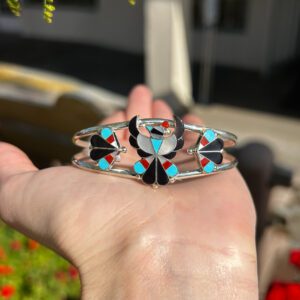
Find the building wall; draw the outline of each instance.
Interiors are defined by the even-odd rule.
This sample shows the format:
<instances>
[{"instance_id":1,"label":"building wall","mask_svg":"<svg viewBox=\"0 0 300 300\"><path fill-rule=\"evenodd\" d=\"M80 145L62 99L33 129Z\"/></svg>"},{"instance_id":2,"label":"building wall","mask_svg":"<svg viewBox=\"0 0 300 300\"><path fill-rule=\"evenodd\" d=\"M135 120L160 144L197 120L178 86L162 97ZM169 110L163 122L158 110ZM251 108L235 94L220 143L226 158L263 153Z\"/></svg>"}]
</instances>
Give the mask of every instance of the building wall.
<instances>
[{"instance_id":1,"label":"building wall","mask_svg":"<svg viewBox=\"0 0 300 300\"><path fill-rule=\"evenodd\" d=\"M10 31L16 31L28 36L39 37L71 41L79 41L102 45L135 53L141 53L143 50L143 12L142 5L140 4L133 7L129 5L127 0L98 0L98 6L93 8L64 7L60 7L55 13L55 18L53 24L49 25L42 20L42 0L35 0L41 4L34 7L24 7L22 17L18 18L4 16L0 16L0 28Z\"/></svg>"},{"instance_id":2,"label":"building wall","mask_svg":"<svg viewBox=\"0 0 300 300\"><path fill-rule=\"evenodd\" d=\"M144 49L143 31L144 33L143 10L143 0L138 0L136 7L131 7L126 0L99 0L98 6L91 9L82 9L69 7L65 8L59 8L55 13L55 20L52 25L45 24L42 18L42 11L41 6L24 8L23 16L19 18L0 16L0 30L19 32L29 36L65 40L86 42L136 53L142 53ZM279 63L292 57L296 50L296 38L299 26L300 13L299 0L248 0L249 4L247 11L247 24L246 29L243 33L217 32L214 57L217 64L259 71L267 72L274 63ZM205 33L201 30L194 29L192 19L192 0L184 0L184 5L190 53L193 60L202 62L205 44Z\"/></svg>"},{"instance_id":3,"label":"building wall","mask_svg":"<svg viewBox=\"0 0 300 300\"><path fill-rule=\"evenodd\" d=\"M261 71L263 73L267 72L272 65L289 59L294 55L296 47L296 38L298 27L297 22L299 22L299 14L295 9L298 4L299 7L299 1L295 0L249 0L247 13L246 30L240 33L232 32L217 32L215 39L215 51L214 56L217 64ZM205 31L192 29L193 33L193 46L192 57L198 61L203 61L203 51L205 43Z\"/></svg>"},{"instance_id":4,"label":"building wall","mask_svg":"<svg viewBox=\"0 0 300 300\"><path fill-rule=\"evenodd\" d=\"M299 0L275 0L272 13L273 17L269 35L269 48L267 54L273 64L279 64L289 60L295 56L297 51L297 38L299 29L300 21L300 4Z\"/></svg>"}]
</instances>

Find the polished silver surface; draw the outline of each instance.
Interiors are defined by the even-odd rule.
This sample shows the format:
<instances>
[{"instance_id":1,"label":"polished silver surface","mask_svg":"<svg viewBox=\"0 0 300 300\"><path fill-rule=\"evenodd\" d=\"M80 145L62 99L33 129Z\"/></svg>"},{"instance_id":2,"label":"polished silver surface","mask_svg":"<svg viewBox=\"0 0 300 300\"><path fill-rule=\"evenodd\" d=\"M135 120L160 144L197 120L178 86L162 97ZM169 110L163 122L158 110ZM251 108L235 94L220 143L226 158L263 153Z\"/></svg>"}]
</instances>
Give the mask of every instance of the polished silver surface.
<instances>
[{"instance_id":1,"label":"polished silver surface","mask_svg":"<svg viewBox=\"0 0 300 300\"><path fill-rule=\"evenodd\" d=\"M100 125L95 127L84 129L76 133L73 138L73 143L81 147L88 147L89 143L86 139L92 135L98 133L101 129L105 127L109 127L116 131L120 130L127 129L129 122L125 121L111 124ZM237 136L229 132L217 129L212 129L217 133L219 138L223 139L226 148L232 147L236 145L237 140ZM174 121L165 119L140 119L140 126L144 126L144 127L148 125L153 126L162 124L164 121L168 121L170 123L170 127L174 129ZM213 128L211 128L199 125L184 123L184 130L191 131L197 133L203 134L205 130Z\"/></svg>"},{"instance_id":2,"label":"polished silver surface","mask_svg":"<svg viewBox=\"0 0 300 300\"><path fill-rule=\"evenodd\" d=\"M100 170L96 162L92 161L88 156L87 151L82 151L73 157L72 162L77 167L94 172L113 175L140 180L142 178L137 174L131 169L114 167L106 171ZM203 171L200 166L195 165L195 169L181 172L175 176L172 182L195 178L203 176L211 175L225 171L236 167L237 161L235 158L224 152L225 160L222 164L216 165L214 171L208 174ZM128 128L129 121L121 122L110 124L106 124L81 130L74 135L73 140L74 144L80 147L89 149L90 144L90 137L95 134L97 134L104 128L109 127L115 132L119 130L129 129ZM204 135L203 134L206 130L211 129L218 134L216 136L224 141L224 148L235 146L237 141L236 135L226 131L206 127L199 125L184 123L184 130ZM175 124L174 120L158 119L139 119L138 127L155 126L160 126L163 122L168 121L170 125L170 128L174 128ZM163 153L168 152L177 145L175 140L173 141L171 136L165 138L160 150ZM195 154L195 162L199 162L197 158L196 149L190 148L184 152L188 155ZM145 144L145 148L149 151L150 144L148 146L149 140L139 141L141 144ZM127 149L121 145L120 148L120 152L126 153ZM195 143L199 140L196 136Z\"/></svg>"},{"instance_id":3,"label":"polished silver surface","mask_svg":"<svg viewBox=\"0 0 300 300\"><path fill-rule=\"evenodd\" d=\"M136 174L133 170L127 169L123 169L113 168L107 171L103 171L99 169L98 165L92 161L86 156L83 157L80 152L74 156L72 160L72 164L82 169L86 169L93 172L107 174L116 175L122 177L140 180L140 176ZM234 157L231 161L222 164L218 166L216 170L212 173L208 174L204 172L198 168L197 169L180 172L175 178L175 180L182 180L205 176L216 174L221 172L229 170L237 166L238 162Z\"/></svg>"},{"instance_id":4,"label":"polished silver surface","mask_svg":"<svg viewBox=\"0 0 300 300\"><path fill-rule=\"evenodd\" d=\"M145 136L141 134L137 137L137 142L140 146L140 148L144 151L148 153L152 153L150 154L155 155L155 153L152 146L151 141Z\"/></svg>"}]
</instances>

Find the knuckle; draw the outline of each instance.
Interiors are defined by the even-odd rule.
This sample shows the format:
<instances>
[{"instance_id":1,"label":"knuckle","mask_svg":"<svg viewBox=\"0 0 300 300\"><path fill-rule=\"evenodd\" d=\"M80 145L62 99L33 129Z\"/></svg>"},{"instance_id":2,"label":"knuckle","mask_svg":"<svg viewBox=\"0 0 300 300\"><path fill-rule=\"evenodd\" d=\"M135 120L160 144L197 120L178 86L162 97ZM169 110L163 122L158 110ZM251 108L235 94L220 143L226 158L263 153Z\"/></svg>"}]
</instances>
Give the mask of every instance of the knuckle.
<instances>
[{"instance_id":1,"label":"knuckle","mask_svg":"<svg viewBox=\"0 0 300 300\"><path fill-rule=\"evenodd\" d=\"M1 182L0 189L0 218L6 223L13 226L21 212L22 215L24 212L23 208L24 208L22 201L24 197L26 184L29 177L28 176L24 176L21 174L17 174L19 175L14 175L9 177L5 180Z\"/></svg>"},{"instance_id":2,"label":"knuckle","mask_svg":"<svg viewBox=\"0 0 300 300\"><path fill-rule=\"evenodd\" d=\"M12 222L12 201L9 201L11 195L13 195L16 187L14 182L11 178L1 183L0 190L0 216L3 221L9 224L13 223Z\"/></svg>"}]
</instances>

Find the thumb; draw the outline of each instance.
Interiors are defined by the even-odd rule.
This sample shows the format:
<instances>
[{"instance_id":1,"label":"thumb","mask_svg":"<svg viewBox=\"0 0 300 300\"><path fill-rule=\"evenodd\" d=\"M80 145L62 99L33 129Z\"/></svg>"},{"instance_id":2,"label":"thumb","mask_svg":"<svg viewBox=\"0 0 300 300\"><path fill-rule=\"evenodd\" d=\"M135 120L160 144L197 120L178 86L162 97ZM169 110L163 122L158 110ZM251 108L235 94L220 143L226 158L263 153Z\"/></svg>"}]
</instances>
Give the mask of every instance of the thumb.
<instances>
[{"instance_id":1,"label":"thumb","mask_svg":"<svg viewBox=\"0 0 300 300\"><path fill-rule=\"evenodd\" d=\"M12 176L20 174L37 170L37 169L30 160L25 153L18 148L8 143L0 142L0 187Z\"/></svg>"},{"instance_id":2,"label":"thumb","mask_svg":"<svg viewBox=\"0 0 300 300\"><path fill-rule=\"evenodd\" d=\"M16 175L22 175L26 173L35 172L37 169L30 160L25 153L18 148L8 143L0 142L0 217L4 220L8 220L10 213L14 209L13 207L15 203L14 198L17 198L18 191L22 191L22 180L16 185L9 184L13 181L10 180L24 177ZM12 185L15 188L11 188Z\"/></svg>"},{"instance_id":3,"label":"thumb","mask_svg":"<svg viewBox=\"0 0 300 300\"><path fill-rule=\"evenodd\" d=\"M0 218L9 225L26 235L43 243L54 250L59 251L51 244L52 240L47 241L47 213L50 209L45 209L45 203L39 200L40 206L37 205L36 198L30 189L28 189L31 180L34 174L36 174L38 170L24 152L18 148L8 143L0 142Z\"/></svg>"}]
</instances>

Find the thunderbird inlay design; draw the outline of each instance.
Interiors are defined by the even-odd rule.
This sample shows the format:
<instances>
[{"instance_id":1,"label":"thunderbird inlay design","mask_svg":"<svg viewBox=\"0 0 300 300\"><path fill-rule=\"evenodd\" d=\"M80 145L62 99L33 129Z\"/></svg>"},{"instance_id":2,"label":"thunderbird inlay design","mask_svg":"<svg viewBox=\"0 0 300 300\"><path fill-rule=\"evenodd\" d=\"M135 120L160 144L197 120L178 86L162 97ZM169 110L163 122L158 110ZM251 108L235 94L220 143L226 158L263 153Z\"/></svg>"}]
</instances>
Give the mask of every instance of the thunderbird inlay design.
<instances>
[{"instance_id":1,"label":"thunderbird inlay design","mask_svg":"<svg viewBox=\"0 0 300 300\"><path fill-rule=\"evenodd\" d=\"M97 162L100 169L104 171L111 169L115 161L119 158L120 150L120 145L116 136L112 129L108 127L104 127L97 135L92 136L90 141L91 145L91 149L90 154L91 159Z\"/></svg>"},{"instance_id":2,"label":"thunderbird inlay design","mask_svg":"<svg viewBox=\"0 0 300 300\"><path fill-rule=\"evenodd\" d=\"M211 173L215 170L216 166L221 164L223 160L223 156L222 152L223 150L224 144L223 140L217 137L217 133L211 129L207 129L204 133L197 141L197 154L199 161L201 167L205 173Z\"/></svg>"},{"instance_id":3,"label":"thunderbird inlay design","mask_svg":"<svg viewBox=\"0 0 300 300\"><path fill-rule=\"evenodd\" d=\"M176 152L182 148L184 144L183 136L184 130L184 125L181 119L176 116L174 118L176 125L173 133L171 135L169 129L170 125L168 121L164 121L158 126L146 126L146 128L149 133L149 137L143 134L139 130L139 119L137 115L129 122L130 140L130 144L137 149L137 153L142 159L135 163L134 168L136 174L140 175L144 183L155 185L165 185L179 173L177 166L169 160L172 159L176 156Z\"/></svg>"},{"instance_id":4,"label":"thunderbird inlay design","mask_svg":"<svg viewBox=\"0 0 300 300\"><path fill-rule=\"evenodd\" d=\"M109 175L113 175L142 181L146 184L152 185L154 188L178 181L215 174L229 170L237 166L237 160L224 149L236 146L237 139L236 135L226 131L218 129L209 128L196 124L185 123L175 115L173 120L169 120L158 118L148 118L142 119L137 116L129 120L82 129L73 136L73 143L86 150L78 152L72 159L73 165L79 168L93 172ZM129 141L131 145L135 148L139 157L136 162L132 164L131 155L127 157L122 164L120 155L127 153L127 148L119 144L128 142L123 139L118 141L116 133L122 131L129 130L130 134ZM186 156L187 160L182 160L182 163L189 163L186 168L180 169L172 162L178 151L182 149L184 144L183 132L189 132L189 141L195 138L193 145L181 153ZM194 164L188 159L188 155L193 155L194 159Z\"/></svg>"}]
</instances>

